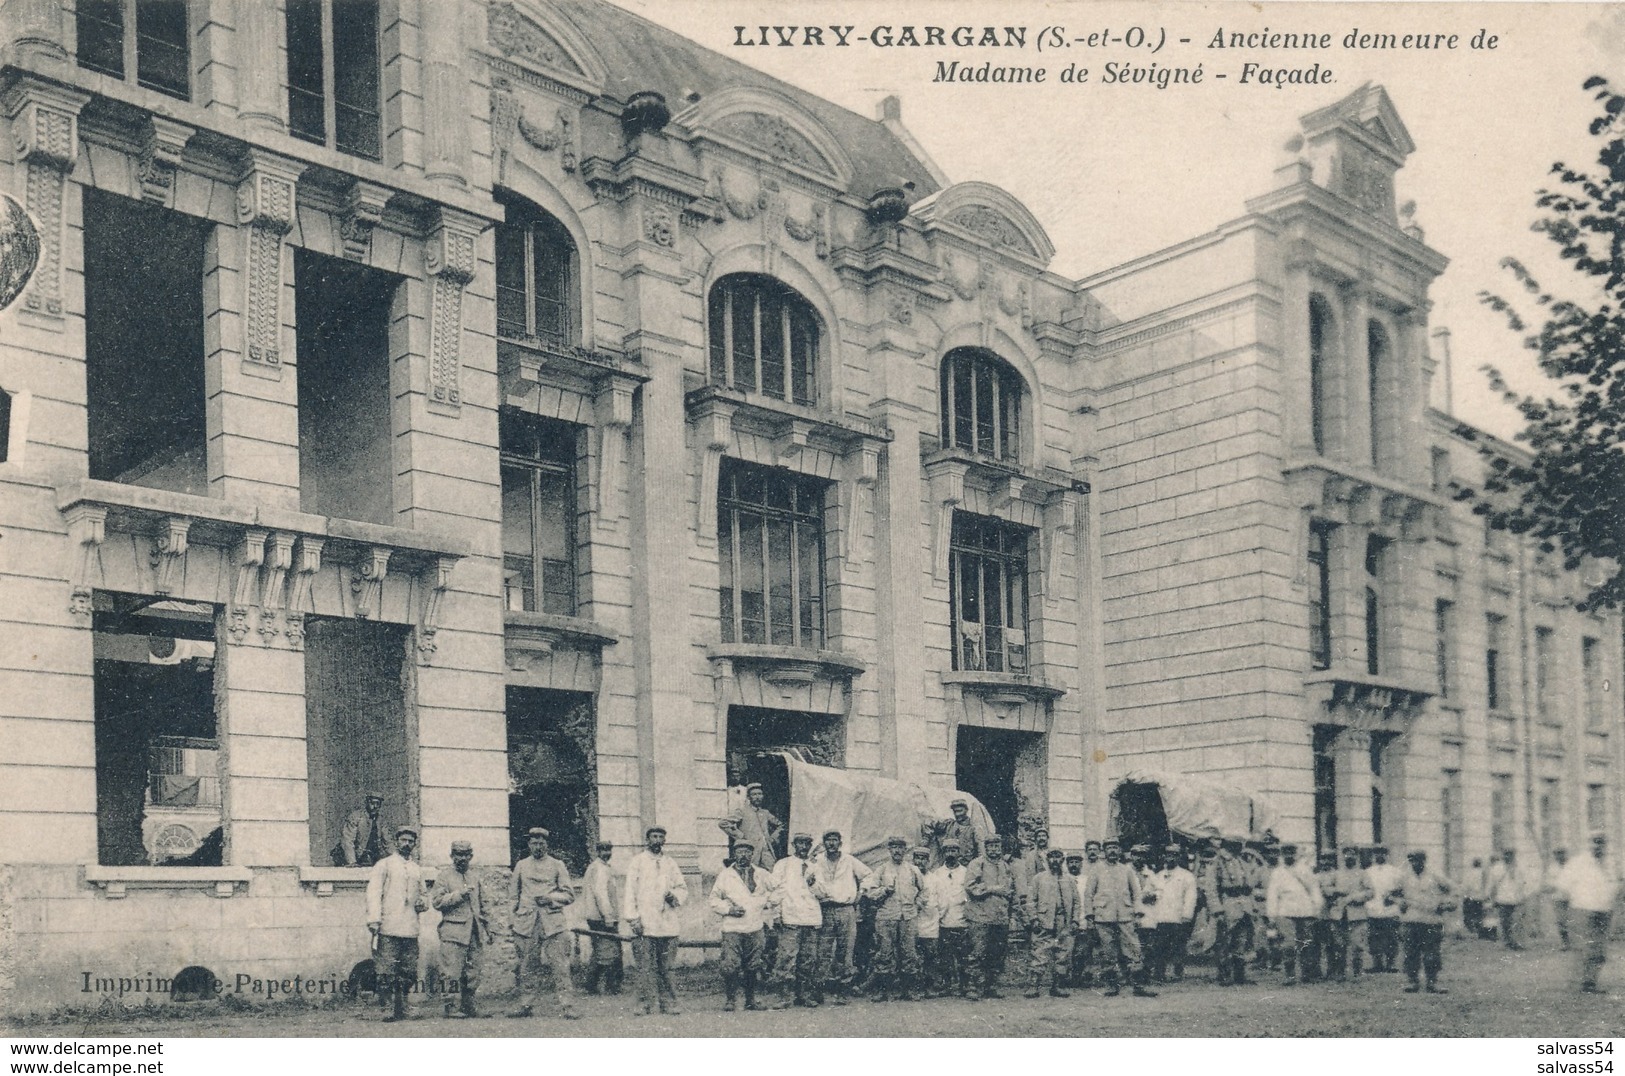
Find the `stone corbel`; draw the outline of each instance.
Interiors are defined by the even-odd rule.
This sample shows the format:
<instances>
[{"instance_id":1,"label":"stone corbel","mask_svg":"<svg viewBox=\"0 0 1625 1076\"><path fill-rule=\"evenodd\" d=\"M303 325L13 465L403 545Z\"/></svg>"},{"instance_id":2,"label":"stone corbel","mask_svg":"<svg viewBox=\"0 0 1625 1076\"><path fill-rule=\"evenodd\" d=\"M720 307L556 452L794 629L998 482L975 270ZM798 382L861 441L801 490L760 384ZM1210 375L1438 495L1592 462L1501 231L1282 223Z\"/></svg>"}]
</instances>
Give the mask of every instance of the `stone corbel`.
<instances>
[{"instance_id":1,"label":"stone corbel","mask_svg":"<svg viewBox=\"0 0 1625 1076\"><path fill-rule=\"evenodd\" d=\"M1347 497L1350 522L1357 525L1374 526L1380 521L1381 509L1381 499L1377 491L1369 485L1355 484L1350 489Z\"/></svg>"},{"instance_id":2,"label":"stone corbel","mask_svg":"<svg viewBox=\"0 0 1625 1076\"><path fill-rule=\"evenodd\" d=\"M483 227L479 218L442 207L437 212L426 242L425 268L432 281L429 335L428 392L430 407L455 415L460 410L461 398L460 383L463 291L473 278L475 269L475 241Z\"/></svg>"},{"instance_id":3,"label":"stone corbel","mask_svg":"<svg viewBox=\"0 0 1625 1076\"><path fill-rule=\"evenodd\" d=\"M184 575L184 564L188 546L188 534L193 521L183 517L166 517L163 523L163 528L155 538L150 555L150 562L155 571L153 586L154 594L167 595L172 593Z\"/></svg>"},{"instance_id":4,"label":"stone corbel","mask_svg":"<svg viewBox=\"0 0 1625 1076\"><path fill-rule=\"evenodd\" d=\"M963 462L949 461L935 464L930 475L930 496L937 513L933 536L933 574L939 584L946 585L949 575L950 546L953 512L964 500L964 483L970 467Z\"/></svg>"},{"instance_id":5,"label":"stone corbel","mask_svg":"<svg viewBox=\"0 0 1625 1076\"><path fill-rule=\"evenodd\" d=\"M285 616L287 636L290 648L302 651L304 642L304 619L311 607L312 591L316 574L320 569L325 540L306 536L299 538L293 552L293 574Z\"/></svg>"},{"instance_id":6,"label":"stone corbel","mask_svg":"<svg viewBox=\"0 0 1625 1076\"><path fill-rule=\"evenodd\" d=\"M265 550L264 568L258 631L265 643L270 643L278 632L275 622L276 615L283 605L284 587L287 574L293 562L294 536L283 533L270 534Z\"/></svg>"},{"instance_id":7,"label":"stone corbel","mask_svg":"<svg viewBox=\"0 0 1625 1076\"><path fill-rule=\"evenodd\" d=\"M41 247L38 262L23 302L23 309L55 320L63 317L63 251L65 240L65 183L78 158L79 144L76 118L90 96L72 89L28 81L18 82L4 99L4 111L10 123L16 162L25 166L23 180L26 208L38 227Z\"/></svg>"},{"instance_id":8,"label":"stone corbel","mask_svg":"<svg viewBox=\"0 0 1625 1076\"><path fill-rule=\"evenodd\" d=\"M843 566L850 570L856 570L864 563L859 551L864 500L872 501L878 480L881 444L866 439L857 444L846 456L848 494L844 533Z\"/></svg>"},{"instance_id":9,"label":"stone corbel","mask_svg":"<svg viewBox=\"0 0 1625 1076\"><path fill-rule=\"evenodd\" d=\"M993 500L996 511L1009 512L1021 500L1027 485L1027 479L1017 475L1006 475L994 485Z\"/></svg>"},{"instance_id":10,"label":"stone corbel","mask_svg":"<svg viewBox=\"0 0 1625 1076\"><path fill-rule=\"evenodd\" d=\"M380 222L384 207L393 192L387 187L356 179L349 186L345 194L339 229L345 258L353 261L364 262L369 254L373 229Z\"/></svg>"},{"instance_id":11,"label":"stone corbel","mask_svg":"<svg viewBox=\"0 0 1625 1076\"><path fill-rule=\"evenodd\" d=\"M704 402L695 413L696 442L701 452L698 533L702 539L715 542L716 537L718 489L721 457L732 441L732 422L736 407L732 402L719 399L711 399Z\"/></svg>"},{"instance_id":12,"label":"stone corbel","mask_svg":"<svg viewBox=\"0 0 1625 1076\"><path fill-rule=\"evenodd\" d=\"M807 447L812 428L812 423L802 419L791 419L786 421L775 438L774 445L775 456L781 466L793 467Z\"/></svg>"},{"instance_id":13,"label":"stone corbel","mask_svg":"<svg viewBox=\"0 0 1625 1076\"><path fill-rule=\"evenodd\" d=\"M458 558L443 556L435 558L435 563L420 576L424 586L424 595L418 628L416 649L419 663L428 665L437 649L436 639L441 605L449 585L449 580Z\"/></svg>"},{"instance_id":14,"label":"stone corbel","mask_svg":"<svg viewBox=\"0 0 1625 1076\"><path fill-rule=\"evenodd\" d=\"M69 612L87 623L92 615L92 593L102 574L100 551L104 541L107 510L104 506L81 503L70 508L66 514L72 558L68 574L70 589Z\"/></svg>"},{"instance_id":15,"label":"stone corbel","mask_svg":"<svg viewBox=\"0 0 1625 1076\"><path fill-rule=\"evenodd\" d=\"M355 616L359 619L371 619L379 612L383 585L388 573L389 562L393 551L389 547L373 546L365 549L355 568L350 587L355 597Z\"/></svg>"},{"instance_id":16,"label":"stone corbel","mask_svg":"<svg viewBox=\"0 0 1625 1076\"><path fill-rule=\"evenodd\" d=\"M1076 448L1074 456L1074 465L1085 463L1093 463L1098 461L1098 453L1096 447L1099 443L1098 430L1099 410L1092 405L1084 404L1075 409L1074 431Z\"/></svg>"},{"instance_id":17,"label":"stone corbel","mask_svg":"<svg viewBox=\"0 0 1625 1076\"><path fill-rule=\"evenodd\" d=\"M597 502L594 507L594 520L605 529L613 530L623 515L620 488L625 452L626 438L632 422L635 383L611 376L599 389L594 401L598 472L595 487Z\"/></svg>"},{"instance_id":18,"label":"stone corbel","mask_svg":"<svg viewBox=\"0 0 1625 1076\"><path fill-rule=\"evenodd\" d=\"M1073 490L1065 490L1054 495L1045 506L1043 531L1044 549L1044 571L1045 593L1052 598L1056 596L1062 554L1067 544L1075 537L1077 530L1076 521L1081 495Z\"/></svg>"},{"instance_id":19,"label":"stone corbel","mask_svg":"<svg viewBox=\"0 0 1625 1076\"><path fill-rule=\"evenodd\" d=\"M259 528L249 528L244 533L233 553L234 583L227 627L231 642L241 645L248 636L250 609L256 602L260 568L264 562L268 532Z\"/></svg>"},{"instance_id":20,"label":"stone corbel","mask_svg":"<svg viewBox=\"0 0 1625 1076\"><path fill-rule=\"evenodd\" d=\"M277 380L281 375L281 357L284 238L293 226L296 203L296 185L304 165L251 149L246 170L238 183L236 200L237 220L244 239L242 311L245 337L242 352L244 373Z\"/></svg>"},{"instance_id":21,"label":"stone corbel","mask_svg":"<svg viewBox=\"0 0 1625 1076\"><path fill-rule=\"evenodd\" d=\"M154 115L150 119L150 128L144 135L137 163L143 200L173 208L175 176L184 148L194 131L192 127L164 117Z\"/></svg>"}]
</instances>

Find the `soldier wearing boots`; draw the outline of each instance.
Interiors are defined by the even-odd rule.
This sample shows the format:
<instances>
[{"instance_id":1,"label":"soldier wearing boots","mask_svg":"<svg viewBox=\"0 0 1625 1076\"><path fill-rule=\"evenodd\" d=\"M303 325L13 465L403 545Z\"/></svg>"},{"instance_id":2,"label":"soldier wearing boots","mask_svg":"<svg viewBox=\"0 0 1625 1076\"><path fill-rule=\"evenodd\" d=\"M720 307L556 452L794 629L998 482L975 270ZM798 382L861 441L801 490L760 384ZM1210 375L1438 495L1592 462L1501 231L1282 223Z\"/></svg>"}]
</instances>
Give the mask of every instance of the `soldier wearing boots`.
<instances>
[{"instance_id":1,"label":"soldier wearing boots","mask_svg":"<svg viewBox=\"0 0 1625 1076\"><path fill-rule=\"evenodd\" d=\"M818 1007L817 982L819 971L818 940L822 917L819 901L810 888L809 857L813 841L809 833L796 833L792 840L792 854L776 862L769 882L771 903L780 922L776 964L773 972L779 995L775 1008L789 1008L791 1004Z\"/></svg>"},{"instance_id":2,"label":"soldier wearing boots","mask_svg":"<svg viewBox=\"0 0 1625 1076\"><path fill-rule=\"evenodd\" d=\"M1445 914L1456 907L1454 889L1445 878L1426 869L1426 852L1416 850L1408 854L1409 870L1404 872L1396 897L1403 937L1404 969L1409 981L1404 991L1416 994L1421 988L1419 976L1425 977L1426 992L1440 994L1448 992L1436 984L1441 967L1441 951Z\"/></svg>"},{"instance_id":3,"label":"soldier wearing boots","mask_svg":"<svg viewBox=\"0 0 1625 1076\"><path fill-rule=\"evenodd\" d=\"M743 986L745 1010L765 1012L766 1006L757 1002L755 993L764 945L764 913L769 901L768 875L754 864L756 851L753 840L742 837L734 839L732 863L719 872L709 898L709 908L722 918L720 967L726 998L722 1011L736 1011L739 989Z\"/></svg>"},{"instance_id":4,"label":"soldier wearing boots","mask_svg":"<svg viewBox=\"0 0 1625 1076\"><path fill-rule=\"evenodd\" d=\"M1353 975L1358 976L1362 973L1367 941L1367 903L1375 895L1368 882L1366 871L1360 867L1358 850L1352 846L1342 849L1343 865L1326 877L1328 933L1327 975L1339 981L1346 981L1351 965Z\"/></svg>"},{"instance_id":5,"label":"soldier wearing boots","mask_svg":"<svg viewBox=\"0 0 1625 1076\"><path fill-rule=\"evenodd\" d=\"M1104 843L1105 861L1092 872L1082 897L1084 911L1099 940L1101 973L1107 986L1106 997L1120 994L1120 976L1125 970L1132 979L1134 996L1155 998L1156 994L1147 987L1143 962L1136 927L1141 908L1139 875L1129 864L1121 860L1120 845L1115 839Z\"/></svg>"},{"instance_id":6,"label":"soldier wearing boots","mask_svg":"<svg viewBox=\"0 0 1625 1076\"><path fill-rule=\"evenodd\" d=\"M624 976L621 940L606 935L618 935L619 911L621 903L620 884L611 866L613 843L606 840L596 842L594 861L587 868L582 884L587 926L593 933L591 940L591 958L585 987L588 994L619 994Z\"/></svg>"},{"instance_id":7,"label":"soldier wearing boots","mask_svg":"<svg viewBox=\"0 0 1625 1076\"><path fill-rule=\"evenodd\" d=\"M1285 941L1286 986L1295 984L1301 966L1306 981L1311 978L1309 953L1316 925L1320 921L1323 910L1324 900L1317 877L1306 865L1297 863L1297 845L1285 844L1280 847L1279 862L1270 875L1266 890L1266 915L1273 926L1282 933Z\"/></svg>"},{"instance_id":8,"label":"soldier wearing boots","mask_svg":"<svg viewBox=\"0 0 1625 1076\"><path fill-rule=\"evenodd\" d=\"M920 970L919 985L922 996L929 997L943 996L946 979L942 969L940 943L941 921L945 909L940 900L940 887L932 883L930 876L931 850L924 846L917 846L910 850L910 859L922 878L922 895L919 913L915 921L915 941Z\"/></svg>"},{"instance_id":9,"label":"soldier wearing boots","mask_svg":"<svg viewBox=\"0 0 1625 1076\"><path fill-rule=\"evenodd\" d=\"M550 855L549 830L535 826L528 831L529 856L515 864L510 882L510 912L516 959L516 980L522 992L518 1006L507 1014L511 1019L531 1016L539 994L538 978L544 965L550 969L554 991L564 1020L578 1019L573 1004L574 988L571 976L573 937L569 930L564 910L576 897L567 866Z\"/></svg>"},{"instance_id":10,"label":"soldier wearing boots","mask_svg":"<svg viewBox=\"0 0 1625 1076\"><path fill-rule=\"evenodd\" d=\"M1246 958L1253 945L1254 931L1254 899L1255 877L1253 869L1241 855L1241 842L1237 840L1224 840L1212 868L1212 887L1218 901L1214 908L1217 920L1215 950L1218 963L1220 985L1246 985Z\"/></svg>"},{"instance_id":11,"label":"soldier wearing boots","mask_svg":"<svg viewBox=\"0 0 1625 1076\"><path fill-rule=\"evenodd\" d=\"M873 871L863 885L863 895L874 903L874 927L875 947L872 966L873 989L870 1000L880 1002L888 1000L888 993L895 993L899 1000L912 1000L914 983L919 973L919 960L916 945L916 922L926 901L923 876L907 857L908 847L906 838L894 836L886 842L890 860Z\"/></svg>"},{"instance_id":12,"label":"soldier wearing boots","mask_svg":"<svg viewBox=\"0 0 1625 1076\"><path fill-rule=\"evenodd\" d=\"M1070 996L1063 988L1067 972L1066 959L1069 954L1072 925L1076 917L1079 896L1073 876L1063 871L1063 852L1059 849L1046 849L1047 870L1033 877L1029 921L1031 956L1028 987L1024 997L1037 998L1047 981L1049 996L1065 998Z\"/></svg>"},{"instance_id":13,"label":"soldier wearing boots","mask_svg":"<svg viewBox=\"0 0 1625 1076\"><path fill-rule=\"evenodd\" d=\"M1085 842L1083 859L1074 871L1069 861L1068 869L1073 875L1080 894L1080 899L1071 962L1073 973L1070 986L1093 986L1098 950L1098 936L1087 920L1087 908L1083 905L1082 896L1090 878L1100 864L1102 849L1100 841L1091 840Z\"/></svg>"},{"instance_id":14,"label":"soldier wearing boots","mask_svg":"<svg viewBox=\"0 0 1625 1076\"><path fill-rule=\"evenodd\" d=\"M1002 998L996 988L1000 956L1006 948L1011 910L1015 900L1015 885L1011 869L1003 853L1002 840L997 834L989 834L982 843L983 855L969 863L965 877L966 915L971 941L968 999Z\"/></svg>"},{"instance_id":15,"label":"soldier wearing boots","mask_svg":"<svg viewBox=\"0 0 1625 1076\"><path fill-rule=\"evenodd\" d=\"M377 861L372 867L366 893L368 929L375 938L378 991L391 1002L391 1014L385 1017L386 1023L406 1019L406 997L417 981L419 948L419 914L430 907L424 892L420 865L413 859L418 833L414 827L402 826L395 831L396 853Z\"/></svg>"},{"instance_id":16,"label":"soldier wearing boots","mask_svg":"<svg viewBox=\"0 0 1625 1076\"><path fill-rule=\"evenodd\" d=\"M491 943L483 889L479 877L471 869L473 850L471 842L459 840L452 843L450 850L452 865L441 870L433 885L431 904L442 914L438 929L441 974L445 982L458 984L457 998L446 995L443 1014L449 1018L476 1018L475 994L480 982L484 951Z\"/></svg>"}]
</instances>

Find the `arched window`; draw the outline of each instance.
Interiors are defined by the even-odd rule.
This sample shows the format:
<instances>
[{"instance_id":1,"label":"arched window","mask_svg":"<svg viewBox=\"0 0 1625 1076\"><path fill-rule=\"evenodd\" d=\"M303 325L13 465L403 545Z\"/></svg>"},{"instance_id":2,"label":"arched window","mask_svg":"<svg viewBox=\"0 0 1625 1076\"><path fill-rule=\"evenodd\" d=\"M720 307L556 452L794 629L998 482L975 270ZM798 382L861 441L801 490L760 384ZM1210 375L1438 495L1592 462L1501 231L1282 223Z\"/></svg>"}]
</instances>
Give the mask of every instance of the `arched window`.
<instances>
[{"instance_id":1,"label":"arched window","mask_svg":"<svg viewBox=\"0 0 1625 1076\"><path fill-rule=\"evenodd\" d=\"M948 353L942 363L940 392L943 445L998 459L1014 461L1019 458L1022 379L1011 367L990 352L974 348L959 348Z\"/></svg>"},{"instance_id":2,"label":"arched window","mask_svg":"<svg viewBox=\"0 0 1625 1076\"><path fill-rule=\"evenodd\" d=\"M497 327L499 336L531 340L547 347L562 349L577 343L579 319L579 278L576 246L562 223L521 199L499 196L506 208L506 222L496 227L496 279Z\"/></svg>"},{"instance_id":3,"label":"arched window","mask_svg":"<svg viewBox=\"0 0 1625 1076\"><path fill-rule=\"evenodd\" d=\"M712 289L709 301L710 376L712 383L809 406L817 402L816 371L818 345L818 320L811 306L793 290L773 278L758 274L734 274L720 279Z\"/></svg>"},{"instance_id":4,"label":"arched window","mask_svg":"<svg viewBox=\"0 0 1625 1076\"><path fill-rule=\"evenodd\" d=\"M1380 466L1387 447L1385 443L1389 435L1385 415L1384 395L1387 384L1392 378L1392 351L1387 332L1379 322L1371 321L1368 325L1368 379L1371 458L1373 466Z\"/></svg>"},{"instance_id":5,"label":"arched window","mask_svg":"<svg viewBox=\"0 0 1625 1076\"><path fill-rule=\"evenodd\" d=\"M1326 449L1326 429L1327 365L1333 338L1333 323L1330 308L1321 295L1312 295L1309 301L1309 352L1310 414L1312 441L1317 454L1324 454Z\"/></svg>"}]
</instances>

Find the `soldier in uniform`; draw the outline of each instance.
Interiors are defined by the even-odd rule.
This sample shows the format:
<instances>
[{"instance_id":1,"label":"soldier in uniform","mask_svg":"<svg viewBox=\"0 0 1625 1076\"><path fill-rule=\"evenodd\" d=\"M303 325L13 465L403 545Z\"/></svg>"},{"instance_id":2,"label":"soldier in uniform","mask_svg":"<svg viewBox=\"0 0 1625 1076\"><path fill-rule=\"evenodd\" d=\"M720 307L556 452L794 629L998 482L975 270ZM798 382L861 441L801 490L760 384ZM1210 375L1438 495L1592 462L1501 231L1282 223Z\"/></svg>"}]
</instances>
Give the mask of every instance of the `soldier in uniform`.
<instances>
[{"instance_id":1,"label":"soldier in uniform","mask_svg":"<svg viewBox=\"0 0 1625 1076\"><path fill-rule=\"evenodd\" d=\"M530 856L515 864L510 884L511 927L517 964L516 976L521 992L520 1004L507 1015L517 1018L532 1016L539 993L534 977L545 963L551 970L554 989L564 1020L578 1019L573 1004L573 983L571 978L572 938L563 910L576 899L567 866L549 854L549 830L535 826L528 831Z\"/></svg>"},{"instance_id":2,"label":"soldier in uniform","mask_svg":"<svg viewBox=\"0 0 1625 1076\"><path fill-rule=\"evenodd\" d=\"M613 843L607 840L598 840L595 846L595 857L588 867L583 878L583 894L588 928L595 932L591 938L591 963L587 973L586 989L589 994L599 994L601 990L610 994L620 994L624 974L622 944L617 935L621 903L620 883L611 866Z\"/></svg>"},{"instance_id":3,"label":"soldier in uniform","mask_svg":"<svg viewBox=\"0 0 1625 1076\"><path fill-rule=\"evenodd\" d=\"M419 832L411 826L399 826L395 832L396 852L380 859L372 866L366 891L367 925L375 940L378 989L381 998L388 997L393 1012L384 1018L387 1023L406 1019L406 999L417 979L419 951L419 914L430 907L423 889L421 866L412 858Z\"/></svg>"},{"instance_id":4,"label":"soldier in uniform","mask_svg":"<svg viewBox=\"0 0 1625 1076\"><path fill-rule=\"evenodd\" d=\"M776 851L778 838L783 829L783 822L763 806L764 794L761 784L751 783L746 786L747 803L716 824L730 837L730 860L734 854L734 844L740 840L748 840L754 848L754 864L771 873L777 858Z\"/></svg>"},{"instance_id":5,"label":"soldier in uniform","mask_svg":"<svg viewBox=\"0 0 1625 1076\"><path fill-rule=\"evenodd\" d=\"M1246 960L1254 939L1254 892L1256 880L1254 870L1241 855L1242 841L1228 839L1223 841L1213 866L1213 887L1217 900L1217 927L1215 947L1219 970L1219 985L1247 985Z\"/></svg>"},{"instance_id":6,"label":"soldier in uniform","mask_svg":"<svg viewBox=\"0 0 1625 1076\"><path fill-rule=\"evenodd\" d=\"M1119 843L1109 839L1104 846L1106 859L1091 875L1081 900L1087 919L1099 937L1101 973L1107 986L1106 997L1120 994L1120 975L1125 970L1132 980L1134 996L1155 998L1156 994L1147 987L1136 925L1141 914L1139 875L1131 865L1121 860Z\"/></svg>"},{"instance_id":7,"label":"soldier in uniform","mask_svg":"<svg viewBox=\"0 0 1625 1076\"><path fill-rule=\"evenodd\" d=\"M1297 863L1297 845L1288 843L1281 846L1278 864L1271 873L1266 892L1266 915L1275 929L1283 934L1286 947L1285 957L1286 973L1284 985L1293 985L1296 981L1301 966L1305 982L1312 980L1310 952L1315 929L1322 916L1324 901L1318 880L1306 865Z\"/></svg>"},{"instance_id":8,"label":"soldier in uniform","mask_svg":"<svg viewBox=\"0 0 1625 1076\"><path fill-rule=\"evenodd\" d=\"M983 837L969 817L968 800L956 797L950 805L953 818L936 823L939 850L950 840L959 844L959 857L961 862L968 863L980 857Z\"/></svg>"},{"instance_id":9,"label":"soldier in uniform","mask_svg":"<svg viewBox=\"0 0 1625 1076\"><path fill-rule=\"evenodd\" d=\"M1444 915L1456 907L1453 887L1441 876L1426 869L1426 852L1416 850L1408 854L1410 870L1405 871L1396 896L1403 936L1404 969L1409 981L1404 991L1415 994L1421 988L1419 973L1425 976L1426 992L1440 994L1448 992L1436 984L1442 964L1441 955Z\"/></svg>"},{"instance_id":10,"label":"soldier in uniform","mask_svg":"<svg viewBox=\"0 0 1625 1076\"><path fill-rule=\"evenodd\" d=\"M1063 870L1063 852L1059 849L1046 849L1046 871L1033 877L1029 922L1031 955L1029 985L1024 997L1036 999L1047 981L1050 996L1062 998L1071 996L1063 988L1067 970L1063 955L1077 912L1079 895L1072 877Z\"/></svg>"},{"instance_id":11,"label":"soldier in uniform","mask_svg":"<svg viewBox=\"0 0 1625 1076\"><path fill-rule=\"evenodd\" d=\"M1343 865L1322 882L1328 898L1327 911L1329 930L1327 973L1339 981L1345 981L1352 961L1352 973L1358 977L1363 971L1364 954L1367 947L1367 903L1374 897L1365 872L1360 868L1358 850L1352 846L1343 848Z\"/></svg>"},{"instance_id":12,"label":"soldier in uniform","mask_svg":"<svg viewBox=\"0 0 1625 1076\"><path fill-rule=\"evenodd\" d=\"M490 943L489 926L481 881L471 869L473 850L470 841L453 841L450 850L452 865L441 870L434 883L430 904L442 914L438 930L441 972L445 982L458 984L457 1008L454 1012L454 999L448 994L444 1001L444 1015L449 1018L478 1017L474 999L481 977L483 951Z\"/></svg>"},{"instance_id":13,"label":"soldier in uniform","mask_svg":"<svg viewBox=\"0 0 1625 1076\"><path fill-rule=\"evenodd\" d=\"M912 1000L914 984L919 975L919 960L916 942L916 924L925 900L923 877L908 858L908 842L903 836L893 836L887 843L890 860L872 872L863 885L863 894L874 903L876 948L874 953L872 1002L885 1002L890 991L900 1000Z\"/></svg>"},{"instance_id":14,"label":"soldier in uniform","mask_svg":"<svg viewBox=\"0 0 1625 1076\"><path fill-rule=\"evenodd\" d=\"M921 995L925 997L941 996L945 979L942 973L939 945L944 908L940 901L940 887L932 882L930 875L931 852L929 848L917 846L910 850L910 860L922 878L922 897L915 923L915 942L920 970L919 982Z\"/></svg>"},{"instance_id":15,"label":"soldier in uniform","mask_svg":"<svg viewBox=\"0 0 1625 1076\"><path fill-rule=\"evenodd\" d=\"M1072 960L1076 970L1072 986L1093 986L1098 955L1099 941L1097 934L1087 922L1087 911L1080 902L1079 919ZM1080 896L1084 892L1090 878L1101 864L1102 844L1096 840L1085 841L1083 860L1076 878Z\"/></svg>"},{"instance_id":16,"label":"soldier in uniform","mask_svg":"<svg viewBox=\"0 0 1625 1076\"><path fill-rule=\"evenodd\" d=\"M983 855L969 863L965 877L966 915L971 941L969 999L1002 998L996 987L1000 953L1006 948L1011 910L1015 895L1015 886L1010 867L1003 854L1002 842L997 834L990 834L982 842Z\"/></svg>"}]
</instances>

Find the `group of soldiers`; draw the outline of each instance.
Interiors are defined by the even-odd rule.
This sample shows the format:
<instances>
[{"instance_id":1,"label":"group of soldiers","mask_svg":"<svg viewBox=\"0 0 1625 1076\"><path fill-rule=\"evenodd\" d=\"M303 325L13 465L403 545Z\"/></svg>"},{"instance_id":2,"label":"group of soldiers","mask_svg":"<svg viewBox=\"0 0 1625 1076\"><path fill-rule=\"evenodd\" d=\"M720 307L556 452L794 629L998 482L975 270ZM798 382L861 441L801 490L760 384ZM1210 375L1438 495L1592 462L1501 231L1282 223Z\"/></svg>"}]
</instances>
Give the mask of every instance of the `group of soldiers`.
<instances>
[{"instance_id":1,"label":"group of soldiers","mask_svg":"<svg viewBox=\"0 0 1625 1076\"><path fill-rule=\"evenodd\" d=\"M1457 907L1457 891L1414 850L1401 869L1382 845L1300 860L1296 845L1211 839L1190 852L1178 843L1161 848L1089 840L1080 853L1051 848L1042 826L1021 842L978 831L964 799L952 802L953 817L922 828L922 841L889 838L886 859L873 869L845 850L842 832L793 833L783 859L774 849L783 828L752 787L742 808L720 824L730 837L729 857L709 890L707 907L719 917L724 1010L755 1010L844 1005L862 988L874 1002L930 997L997 998L1015 938L1026 940L1025 997L1068 997L1068 988L1102 984L1107 995L1157 996L1150 984L1181 981L1198 922L1210 946L1220 986L1245 985L1251 968L1284 968L1283 985L1397 970L1401 948L1408 992L1438 992L1445 917ZM575 934L591 937L592 953L585 984L590 993L621 991L623 943L630 942L637 967L638 1013L678 1012L671 971L689 889L681 869L664 852L665 828L652 825L622 875L610 870L614 847L604 840L579 884L550 852L547 829L528 831L529 855L515 864L507 892L520 998L508 1016L530 1017L538 1006L540 971L549 969L561 1016L576 1018L571 968ZM489 904L465 841L451 843L451 863L427 885L413 856L418 832L404 825L395 831L396 853L374 863L366 897L381 996L400 1020L418 973L418 913L437 909L446 1016L475 1017L483 951L490 946ZM1564 883L1579 903L1596 904L1603 861L1600 843ZM571 928L564 909L580 901L587 928ZM1606 917L1586 919L1587 935L1606 936ZM1586 973L1592 989L1600 959Z\"/></svg>"}]
</instances>

